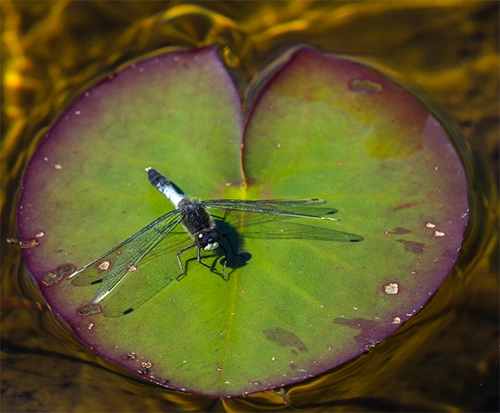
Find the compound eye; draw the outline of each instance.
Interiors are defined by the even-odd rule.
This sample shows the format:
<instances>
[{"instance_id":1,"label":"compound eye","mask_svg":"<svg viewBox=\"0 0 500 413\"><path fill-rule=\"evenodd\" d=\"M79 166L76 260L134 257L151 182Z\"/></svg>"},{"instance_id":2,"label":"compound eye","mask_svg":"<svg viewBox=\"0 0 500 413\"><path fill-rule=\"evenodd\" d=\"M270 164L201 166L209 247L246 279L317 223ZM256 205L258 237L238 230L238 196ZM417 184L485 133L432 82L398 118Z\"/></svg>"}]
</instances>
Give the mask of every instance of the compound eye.
<instances>
[{"instance_id":1,"label":"compound eye","mask_svg":"<svg viewBox=\"0 0 500 413\"><path fill-rule=\"evenodd\" d=\"M197 242L199 246L203 248L204 247L206 246L208 238L208 234L206 233L199 233L197 237Z\"/></svg>"},{"instance_id":2,"label":"compound eye","mask_svg":"<svg viewBox=\"0 0 500 413\"><path fill-rule=\"evenodd\" d=\"M206 249L207 246L218 245L217 241L220 239L221 235L220 231L216 228L213 228L208 231L198 234L197 238L197 242L200 247ZM211 249L213 248L208 248Z\"/></svg>"},{"instance_id":3,"label":"compound eye","mask_svg":"<svg viewBox=\"0 0 500 413\"><path fill-rule=\"evenodd\" d=\"M209 233L209 243L212 243L216 241L220 240L221 236L220 230L216 228L212 228Z\"/></svg>"}]
</instances>

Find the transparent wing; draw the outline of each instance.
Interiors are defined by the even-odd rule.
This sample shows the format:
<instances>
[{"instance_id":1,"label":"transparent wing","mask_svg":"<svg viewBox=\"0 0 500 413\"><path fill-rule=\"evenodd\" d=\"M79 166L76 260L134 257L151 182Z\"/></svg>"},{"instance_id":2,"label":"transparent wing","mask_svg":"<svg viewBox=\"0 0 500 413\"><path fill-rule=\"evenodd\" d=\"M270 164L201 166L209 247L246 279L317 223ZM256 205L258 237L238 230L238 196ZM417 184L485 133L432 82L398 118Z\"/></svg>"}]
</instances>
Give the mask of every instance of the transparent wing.
<instances>
[{"instance_id":1,"label":"transparent wing","mask_svg":"<svg viewBox=\"0 0 500 413\"><path fill-rule=\"evenodd\" d=\"M297 239L304 239L320 241L339 242L358 242L363 241L363 237L359 235L333 229L330 225L326 226L311 225L303 223L298 223L293 217L283 216L255 215L246 221L244 226L241 230L241 236L248 238L265 239L269 240L274 239L278 240ZM232 223L231 219L227 220Z\"/></svg>"},{"instance_id":2,"label":"transparent wing","mask_svg":"<svg viewBox=\"0 0 500 413\"><path fill-rule=\"evenodd\" d=\"M118 245L100 257L73 273L68 278L75 285L85 285L99 280L94 269L95 265L100 266L116 251L121 249L121 253L116 260L108 272L103 272L104 276L98 289L90 301L90 305L98 303L114 290L125 278L129 274L135 271L139 262L181 222L184 216L184 211L180 210L174 210L160 217L123 242Z\"/></svg>"},{"instance_id":3,"label":"transparent wing","mask_svg":"<svg viewBox=\"0 0 500 413\"><path fill-rule=\"evenodd\" d=\"M99 303L102 314L106 317L120 317L138 309L144 304L161 292L171 283L176 281L181 272L177 259L177 251L187 244L186 242L189 237L186 231L178 226L145 257L140 262L137 266L137 271L129 274L111 294ZM195 251L193 251L185 258L192 257L197 264L196 259L192 256Z\"/></svg>"},{"instance_id":4,"label":"transparent wing","mask_svg":"<svg viewBox=\"0 0 500 413\"><path fill-rule=\"evenodd\" d=\"M337 221L335 218L312 214L308 212L314 212L329 215L339 212L333 208L324 208L318 209L317 206L324 205L327 201L320 199L279 200L227 200L221 199L219 200L210 200L201 202L205 207L214 209L229 210L262 213L314 219L331 220Z\"/></svg>"}]
</instances>

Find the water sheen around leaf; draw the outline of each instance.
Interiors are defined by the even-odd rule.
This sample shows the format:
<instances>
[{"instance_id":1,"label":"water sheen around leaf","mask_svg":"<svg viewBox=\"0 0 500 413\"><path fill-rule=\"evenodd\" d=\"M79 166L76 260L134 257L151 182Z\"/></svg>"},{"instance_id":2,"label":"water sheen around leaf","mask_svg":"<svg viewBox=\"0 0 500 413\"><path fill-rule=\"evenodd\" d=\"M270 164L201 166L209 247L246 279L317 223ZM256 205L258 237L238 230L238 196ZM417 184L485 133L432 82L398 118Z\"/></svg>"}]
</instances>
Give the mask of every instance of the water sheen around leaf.
<instances>
[{"instance_id":1,"label":"water sheen around leaf","mask_svg":"<svg viewBox=\"0 0 500 413\"><path fill-rule=\"evenodd\" d=\"M67 321L81 340L101 355L156 383L205 395L230 396L262 390L306 379L345 362L389 335L420 309L454 266L468 218L467 188L463 167L440 123L407 92L365 66L302 48L268 81L244 122L235 86L212 48L167 54L133 65L89 90L66 111L46 136L26 171L18 211L20 237L25 240L37 238L39 246L22 251L27 265L51 307ZM159 244L97 309L86 307L108 268L123 251L116 250L78 281L55 280L95 259L174 207L148 183L144 168L156 167L187 194L205 199L286 199L321 198L328 202L314 210L318 215L335 211L336 222L279 217L235 211L213 211L219 228L226 234L238 255L228 254L228 282L197 263L195 248L181 254L188 273L180 278L176 252L192 241L180 226ZM222 258L220 251L203 252L204 262L220 270Z\"/></svg>"}]
</instances>

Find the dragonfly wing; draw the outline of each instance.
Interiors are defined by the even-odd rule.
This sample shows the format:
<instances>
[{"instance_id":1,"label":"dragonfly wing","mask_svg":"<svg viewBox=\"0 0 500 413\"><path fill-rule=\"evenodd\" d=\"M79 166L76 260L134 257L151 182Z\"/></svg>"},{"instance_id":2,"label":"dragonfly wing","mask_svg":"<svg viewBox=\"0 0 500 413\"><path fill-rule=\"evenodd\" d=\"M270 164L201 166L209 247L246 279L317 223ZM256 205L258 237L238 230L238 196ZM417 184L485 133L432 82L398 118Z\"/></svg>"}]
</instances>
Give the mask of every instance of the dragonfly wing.
<instances>
[{"instance_id":1,"label":"dragonfly wing","mask_svg":"<svg viewBox=\"0 0 500 413\"><path fill-rule=\"evenodd\" d=\"M320 241L341 242L358 242L363 241L363 237L359 235L333 229L328 227L303 224L290 220L289 217L280 217L277 219L266 219L262 216L252 218L247 222L242 232L243 237L262 239L307 239Z\"/></svg>"},{"instance_id":2,"label":"dragonfly wing","mask_svg":"<svg viewBox=\"0 0 500 413\"><path fill-rule=\"evenodd\" d=\"M120 255L122 250L126 249L131 242L143 233L148 231L153 227L160 224L167 225L170 220L175 220L175 216L183 212L179 210L174 210L158 218L139 231L99 257L90 262L73 273L67 278L73 285L80 286L89 285L101 280L106 277L108 273L103 271L105 271L113 265L106 268L107 264L105 263L111 264L115 261L115 257ZM95 268L99 269L101 271L91 271Z\"/></svg>"},{"instance_id":3,"label":"dragonfly wing","mask_svg":"<svg viewBox=\"0 0 500 413\"><path fill-rule=\"evenodd\" d=\"M333 218L314 214L310 212L326 215L330 215L339 212L333 208L316 208L320 205L324 205L326 201L319 199L274 200L227 200L221 199L219 200L213 200L203 201L203 205L208 208L239 211L252 212L298 217L314 219L337 220Z\"/></svg>"},{"instance_id":4,"label":"dragonfly wing","mask_svg":"<svg viewBox=\"0 0 500 413\"><path fill-rule=\"evenodd\" d=\"M177 229L173 230L164 241L159 243L147 256L143 258L137 266L137 271L131 274L116 287L111 295L103 300L100 304L102 314L106 317L119 317L134 311L162 291L167 285L176 280L180 273L179 265L177 259L176 252L185 245L188 235L184 229L177 227Z\"/></svg>"},{"instance_id":5,"label":"dragonfly wing","mask_svg":"<svg viewBox=\"0 0 500 413\"><path fill-rule=\"evenodd\" d=\"M183 211L176 210L174 214L170 213L161 217L149 225L139 232L137 236L132 239L127 247L119 257L109 273L103 280L90 302L92 304L98 303L108 295L125 279L127 275L136 271L138 263L181 222L184 216Z\"/></svg>"}]
</instances>

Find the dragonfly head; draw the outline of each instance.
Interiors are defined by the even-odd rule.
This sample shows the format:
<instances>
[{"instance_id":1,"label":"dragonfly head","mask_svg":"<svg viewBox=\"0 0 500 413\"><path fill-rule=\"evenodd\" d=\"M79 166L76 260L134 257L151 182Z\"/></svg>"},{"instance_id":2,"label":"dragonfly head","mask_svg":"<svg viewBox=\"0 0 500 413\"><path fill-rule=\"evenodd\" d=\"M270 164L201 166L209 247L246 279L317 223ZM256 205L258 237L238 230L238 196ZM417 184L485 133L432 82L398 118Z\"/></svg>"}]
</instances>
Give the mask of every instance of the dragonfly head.
<instances>
[{"instance_id":1,"label":"dragonfly head","mask_svg":"<svg viewBox=\"0 0 500 413\"><path fill-rule=\"evenodd\" d=\"M198 246L206 251L215 250L219 245L218 241L219 241L221 237L221 232L216 228L215 227L202 231L196 235L196 239Z\"/></svg>"}]
</instances>

